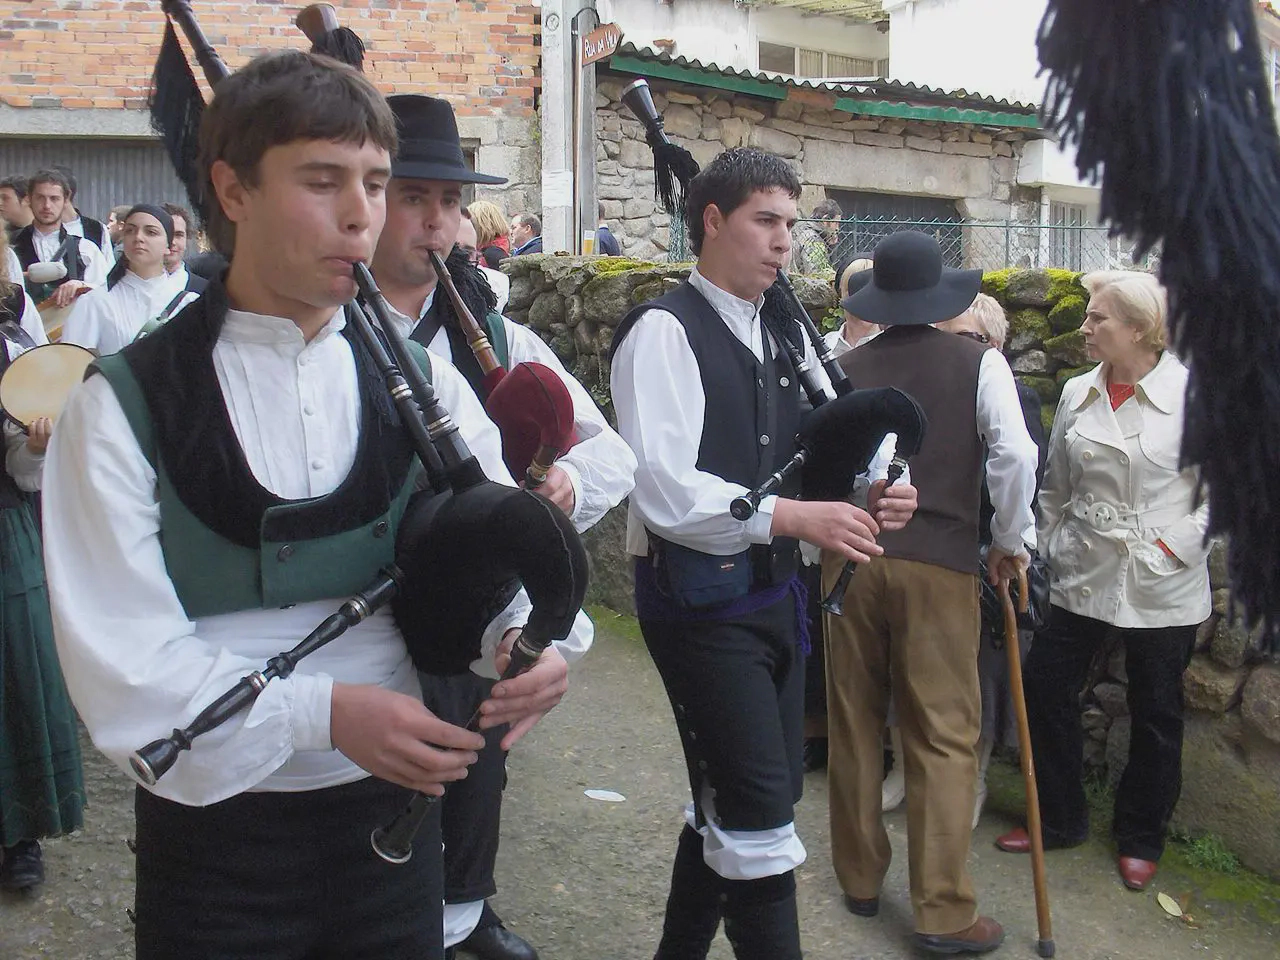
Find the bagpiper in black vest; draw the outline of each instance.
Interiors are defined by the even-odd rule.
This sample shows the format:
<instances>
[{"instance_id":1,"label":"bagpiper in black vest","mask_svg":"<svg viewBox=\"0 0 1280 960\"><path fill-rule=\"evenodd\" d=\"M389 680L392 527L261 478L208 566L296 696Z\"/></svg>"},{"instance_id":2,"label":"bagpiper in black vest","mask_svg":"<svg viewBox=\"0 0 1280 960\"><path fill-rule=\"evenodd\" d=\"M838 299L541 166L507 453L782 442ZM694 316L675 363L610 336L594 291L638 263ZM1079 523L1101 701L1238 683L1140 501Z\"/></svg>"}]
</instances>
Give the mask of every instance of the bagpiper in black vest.
<instances>
[{"instance_id":1,"label":"bagpiper in black vest","mask_svg":"<svg viewBox=\"0 0 1280 960\"><path fill-rule=\"evenodd\" d=\"M763 336L765 361L757 360L751 350L735 337L709 302L686 281L670 293L632 309L617 328L610 351L610 359L643 313L653 309L666 310L680 321L698 364L707 410L696 465L698 469L749 488L755 488L792 457L801 414L799 381L786 350L779 349L774 357L769 336ZM792 538L775 538L769 545L755 545L750 550L753 588L790 580L798 568L798 543ZM780 492L784 497L798 492L798 482L788 482ZM789 325L795 328L793 342L804 350L803 335L795 324ZM651 542L661 540L650 533ZM655 546L663 550L664 540Z\"/></svg>"},{"instance_id":2,"label":"bagpiper in black vest","mask_svg":"<svg viewBox=\"0 0 1280 960\"><path fill-rule=\"evenodd\" d=\"M59 246L50 262L62 262L66 268L66 277L51 283L40 283L26 282L26 290L38 304L47 299L55 288L70 280L83 280L87 264L80 254L79 239L76 235L68 233L64 225L59 227ZM35 224L29 224L17 233L12 245L24 272L33 264L40 261L34 242Z\"/></svg>"}]
</instances>

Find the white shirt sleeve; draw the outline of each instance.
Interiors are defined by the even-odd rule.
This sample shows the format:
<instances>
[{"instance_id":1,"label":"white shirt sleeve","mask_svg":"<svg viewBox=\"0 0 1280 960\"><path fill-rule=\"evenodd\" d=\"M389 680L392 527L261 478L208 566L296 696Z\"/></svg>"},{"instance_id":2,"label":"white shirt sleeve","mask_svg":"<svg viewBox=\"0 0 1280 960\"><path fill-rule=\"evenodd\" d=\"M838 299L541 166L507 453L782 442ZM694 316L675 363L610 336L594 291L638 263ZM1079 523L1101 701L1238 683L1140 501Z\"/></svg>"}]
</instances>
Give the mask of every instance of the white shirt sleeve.
<instances>
[{"instance_id":1,"label":"white shirt sleeve","mask_svg":"<svg viewBox=\"0 0 1280 960\"><path fill-rule=\"evenodd\" d=\"M23 272L20 261L15 251L11 246L7 246L5 252L4 264L3 264L5 276L11 283L20 284L24 282Z\"/></svg>"},{"instance_id":2,"label":"white shirt sleeve","mask_svg":"<svg viewBox=\"0 0 1280 960\"><path fill-rule=\"evenodd\" d=\"M84 294L77 298L64 322L60 342L69 343L98 351L103 335L104 320L108 317L109 311L106 298L109 292L103 287Z\"/></svg>"},{"instance_id":3,"label":"white shirt sleeve","mask_svg":"<svg viewBox=\"0 0 1280 960\"><path fill-rule=\"evenodd\" d=\"M994 513L991 523L992 542L1010 554L1036 546L1036 532L1032 505L1035 495L1035 474L1038 463L1038 449L1027 430L1011 369L1000 351L992 349L984 352L978 375L976 413L979 435L987 445L986 476Z\"/></svg>"},{"instance_id":4,"label":"white shirt sleeve","mask_svg":"<svg viewBox=\"0 0 1280 960\"><path fill-rule=\"evenodd\" d=\"M80 241L80 253L84 257L86 264L83 281L91 286L96 288L104 285L108 274L114 261L110 262L99 247L91 241L82 237Z\"/></svg>"},{"instance_id":5,"label":"white shirt sleeve","mask_svg":"<svg viewBox=\"0 0 1280 960\"><path fill-rule=\"evenodd\" d=\"M631 504L647 527L663 537L688 547L717 555L732 555L758 543L768 543L776 496L764 497L756 514L748 521L736 521L729 512L730 502L747 488L696 468L706 404L696 358L680 323L671 313L653 308L642 315L620 346L612 362L611 390L618 421L618 431L637 456L638 466Z\"/></svg>"},{"instance_id":6,"label":"white shirt sleeve","mask_svg":"<svg viewBox=\"0 0 1280 960\"><path fill-rule=\"evenodd\" d=\"M46 567L58 655L70 694L97 747L124 770L139 741L139 731L154 729L157 717L190 718L260 665L201 638L185 613L166 568L160 541L160 515L154 471L146 460L109 383L96 375L74 390L52 434L45 474L43 517ZM206 805L251 788L281 766L295 750L329 750L331 677L299 673L269 683L250 708L204 739L199 752L172 770L155 792L191 805Z\"/></svg>"},{"instance_id":7,"label":"white shirt sleeve","mask_svg":"<svg viewBox=\"0 0 1280 960\"><path fill-rule=\"evenodd\" d=\"M573 401L575 425L578 441L556 464L565 470L573 485L576 503L571 518L578 532L586 530L598 521L607 511L621 502L633 488L636 468L636 457L623 439L609 425L586 389L565 369L552 349L532 330L506 320L510 366L530 360L549 366L565 384Z\"/></svg>"}]
</instances>

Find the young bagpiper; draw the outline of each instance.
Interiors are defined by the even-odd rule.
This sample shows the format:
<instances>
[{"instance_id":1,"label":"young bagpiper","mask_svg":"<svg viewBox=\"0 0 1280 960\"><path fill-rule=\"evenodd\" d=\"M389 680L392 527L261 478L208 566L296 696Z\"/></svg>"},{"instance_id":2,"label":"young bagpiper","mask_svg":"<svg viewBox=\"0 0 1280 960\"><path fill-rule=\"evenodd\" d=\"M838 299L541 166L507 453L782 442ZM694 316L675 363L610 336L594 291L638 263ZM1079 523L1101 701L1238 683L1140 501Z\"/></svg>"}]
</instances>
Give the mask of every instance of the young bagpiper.
<instances>
[{"instance_id":1,"label":"young bagpiper","mask_svg":"<svg viewBox=\"0 0 1280 960\"><path fill-rule=\"evenodd\" d=\"M487 325L487 332L506 368L531 360L551 368L570 390L579 442L553 466L538 491L566 512L579 531L589 528L631 491L636 461L630 449L606 421L585 389L566 371L552 350L531 330L498 315L486 295L484 276L455 245L462 221L462 186L466 183L497 184L505 179L471 171L465 164L452 107L446 100L417 95L399 95L388 98L396 117L402 146L393 164L387 202L387 221L374 257L374 271L400 331L456 365L481 400L486 396L480 367L437 280L427 251L447 257L447 266L471 313ZM445 846L445 941L485 960L536 960L536 950L505 926L486 900L496 892L494 877L508 741L502 730L491 730L484 750L464 781L450 790L443 804L442 821ZM422 675L428 705L442 716L467 718L492 687L493 679L470 672L451 676ZM593 626L582 612L571 636L557 645L568 661L582 657L593 638Z\"/></svg>"},{"instance_id":2,"label":"young bagpiper","mask_svg":"<svg viewBox=\"0 0 1280 960\"><path fill-rule=\"evenodd\" d=\"M201 125L199 172L210 203L209 232L231 264L202 297L156 332L103 361L67 403L50 449L46 479L47 559L58 648L73 699L98 748L125 770L130 753L190 718L275 653L290 648L392 560L403 496L417 475L411 448L367 351L349 329L344 305L354 296L353 263L370 259L385 217L385 189L397 140L391 111L368 79L330 59L301 52L259 57L219 83ZM427 710L400 632L385 608L300 663L293 676L268 683L251 708L197 742L155 786L137 791L137 956L144 959L200 956L436 960L443 957L439 828L423 831L408 864L388 865L369 846L370 832L401 811L408 787L436 794L473 764L484 737L439 720ZM524 676L495 687L483 725L516 724L555 705L565 688L566 664L552 649ZM488 475L508 482L498 436L463 379L443 363L431 370L435 389ZM528 607L504 610L485 632L490 642L522 623Z\"/></svg>"},{"instance_id":3,"label":"young bagpiper","mask_svg":"<svg viewBox=\"0 0 1280 960\"><path fill-rule=\"evenodd\" d=\"M787 162L757 149L733 149L718 157L690 183L687 204L689 235L699 260L687 284L629 313L614 337L611 388L620 430L640 461L631 501L626 547L636 558L636 601L642 632L673 706L688 767L692 797L677 849L658 960L704 958L722 917L738 960L793 960L801 956L793 871L806 857L793 821L793 806L800 796L804 663L798 626L806 616L796 576L800 538L863 563L880 554L876 534L903 526L915 508L914 488L872 486L869 513L848 503L765 498L754 518L740 522L729 514L730 502L791 458L802 412L797 372L759 317L764 295L788 257L800 183ZM748 571L746 576L726 583L727 569ZM803 346L815 368L812 346Z\"/></svg>"}]
</instances>

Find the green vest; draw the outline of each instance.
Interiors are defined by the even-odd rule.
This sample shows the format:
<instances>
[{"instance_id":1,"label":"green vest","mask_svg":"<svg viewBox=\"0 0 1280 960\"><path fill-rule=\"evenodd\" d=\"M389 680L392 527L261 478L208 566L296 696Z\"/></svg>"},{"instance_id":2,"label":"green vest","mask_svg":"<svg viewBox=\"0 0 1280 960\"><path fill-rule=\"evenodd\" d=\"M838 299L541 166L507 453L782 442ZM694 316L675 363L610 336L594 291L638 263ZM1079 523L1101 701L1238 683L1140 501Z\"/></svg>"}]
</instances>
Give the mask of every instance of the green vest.
<instances>
[{"instance_id":1,"label":"green vest","mask_svg":"<svg viewBox=\"0 0 1280 960\"><path fill-rule=\"evenodd\" d=\"M485 324L488 338L494 349L497 360L504 369L509 370L509 348L506 330L503 316L495 310L487 313L485 317Z\"/></svg>"},{"instance_id":2,"label":"green vest","mask_svg":"<svg viewBox=\"0 0 1280 960\"><path fill-rule=\"evenodd\" d=\"M157 494L160 511L160 537L166 568L188 618L196 618L251 609L276 608L320 599L344 598L366 587L381 569L394 561L396 534L419 471L411 468L402 488L384 513L364 526L335 534L285 542L273 541L262 535L256 550L231 542L206 526L181 501L158 454L152 421L141 387L121 353L95 360L94 366L110 383L142 451L157 474ZM270 519L314 505L324 497L269 507L262 518L265 529ZM432 377L429 355L418 343L408 345L428 381Z\"/></svg>"}]
</instances>

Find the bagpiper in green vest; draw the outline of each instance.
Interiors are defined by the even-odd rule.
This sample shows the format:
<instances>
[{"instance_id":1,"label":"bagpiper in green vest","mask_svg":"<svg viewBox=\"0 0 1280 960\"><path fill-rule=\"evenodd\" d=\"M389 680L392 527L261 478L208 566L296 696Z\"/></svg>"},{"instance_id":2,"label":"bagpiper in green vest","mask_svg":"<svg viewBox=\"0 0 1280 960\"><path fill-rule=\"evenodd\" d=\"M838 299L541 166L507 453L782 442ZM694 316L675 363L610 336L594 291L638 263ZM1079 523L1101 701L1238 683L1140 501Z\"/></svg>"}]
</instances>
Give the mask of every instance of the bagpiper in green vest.
<instances>
[{"instance_id":1,"label":"bagpiper in green vest","mask_svg":"<svg viewBox=\"0 0 1280 960\"><path fill-rule=\"evenodd\" d=\"M349 596L366 586L393 559L397 529L421 468L370 357L348 327L344 331L355 357L362 416L357 452L351 472L332 494L290 502L265 491L252 475L231 424L213 366L212 351L227 310L225 288L214 281L202 296L155 332L114 355L96 360L89 370L107 378L149 463L156 470L161 544L169 576L188 616L196 618L249 609L282 607L308 601ZM429 380L430 363L425 349L409 345Z\"/></svg>"}]
</instances>

